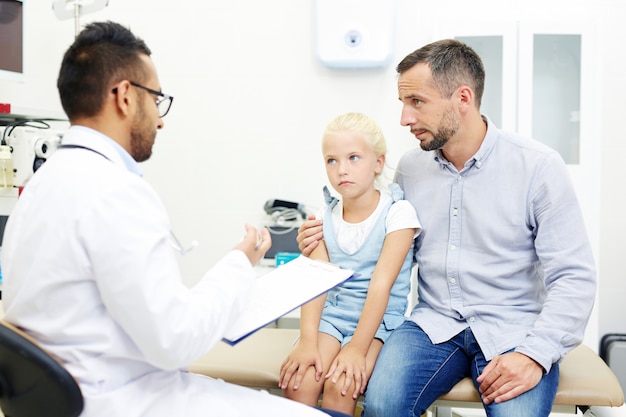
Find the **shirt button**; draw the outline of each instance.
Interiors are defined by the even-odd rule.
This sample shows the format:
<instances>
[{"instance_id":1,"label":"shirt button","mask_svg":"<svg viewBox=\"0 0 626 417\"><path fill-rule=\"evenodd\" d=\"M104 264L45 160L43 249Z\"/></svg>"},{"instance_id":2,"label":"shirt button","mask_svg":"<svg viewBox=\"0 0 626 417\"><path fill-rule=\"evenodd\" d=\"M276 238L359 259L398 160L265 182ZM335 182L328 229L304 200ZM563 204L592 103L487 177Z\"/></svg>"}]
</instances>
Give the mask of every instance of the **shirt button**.
<instances>
[{"instance_id":1,"label":"shirt button","mask_svg":"<svg viewBox=\"0 0 626 417\"><path fill-rule=\"evenodd\" d=\"M469 318L469 320L471 323L475 322L475 316L474 318L473 316Z\"/></svg>"},{"instance_id":2,"label":"shirt button","mask_svg":"<svg viewBox=\"0 0 626 417\"><path fill-rule=\"evenodd\" d=\"M453 209L453 215L456 216L458 215L458 209Z\"/></svg>"},{"instance_id":3,"label":"shirt button","mask_svg":"<svg viewBox=\"0 0 626 417\"><path fill-rule=\"evenodd\" d=\"M455 282L456 284L456 279L454 278L450 278L450 283L454 284Z\"/></svg>"},{"instance_id":4,"label":"shirt button","mask_svg":"<svg viewBox=\"0 0 626 417\"><path fill-rule=\"evenodd\" d=\"M451 251L455 251L456 249L456 245L451 245L450 249Z\"/></svg>"}]
</instances>

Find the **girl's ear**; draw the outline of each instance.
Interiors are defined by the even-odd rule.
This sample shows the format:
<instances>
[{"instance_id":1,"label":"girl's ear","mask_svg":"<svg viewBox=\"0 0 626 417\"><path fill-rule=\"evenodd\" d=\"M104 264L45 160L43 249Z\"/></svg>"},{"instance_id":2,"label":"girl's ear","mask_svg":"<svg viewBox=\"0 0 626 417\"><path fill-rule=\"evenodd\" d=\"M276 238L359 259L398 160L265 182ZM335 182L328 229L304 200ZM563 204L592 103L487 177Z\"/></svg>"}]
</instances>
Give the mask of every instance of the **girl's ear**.
<instances>
[{"instance_id":1,"label":"girl's ear","mask_svg":"<svg viewBox=\"0 0 626 417\"><path fill-rule=\"evenodd\" d=\"M383 154L381 155L379 155L376 159L376 165L375 172L377 175L382 173L385 163L385 155Z\"/></svg>"}]
</instances>

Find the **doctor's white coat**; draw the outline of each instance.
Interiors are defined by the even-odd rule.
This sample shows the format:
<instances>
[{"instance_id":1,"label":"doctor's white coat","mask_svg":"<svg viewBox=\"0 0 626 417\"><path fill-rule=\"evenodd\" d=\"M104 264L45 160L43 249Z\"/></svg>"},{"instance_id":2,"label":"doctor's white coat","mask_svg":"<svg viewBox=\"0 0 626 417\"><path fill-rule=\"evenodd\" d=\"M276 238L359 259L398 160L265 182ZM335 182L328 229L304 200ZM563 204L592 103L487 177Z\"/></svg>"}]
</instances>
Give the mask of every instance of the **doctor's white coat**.
<instances>
[{"instance_id":1,"label":"doctor's white coat","mask_svg":"<svg viewBox=\"0 0 626 417\"><path fill-rule=\"evenodd\" d=\"M175 253L169 242L170 229L168 216L158 196L141 177L128 171L115 147L97 132L81 127L71 127L63 139L63 146L40 168L27 185L9 219L4 237L2 256L5 319L24 329L47 349L61 358L69 372L78 380L85 398L84 416L169 416L324 416L322 412L282 398L186 372L185 367L207 352L220 340L225 329L246 303L247 292L255 276L254 270L242 251L231 251L203 276L195 286L188 288L182 283Z\"/></svg>"}]
</instances>

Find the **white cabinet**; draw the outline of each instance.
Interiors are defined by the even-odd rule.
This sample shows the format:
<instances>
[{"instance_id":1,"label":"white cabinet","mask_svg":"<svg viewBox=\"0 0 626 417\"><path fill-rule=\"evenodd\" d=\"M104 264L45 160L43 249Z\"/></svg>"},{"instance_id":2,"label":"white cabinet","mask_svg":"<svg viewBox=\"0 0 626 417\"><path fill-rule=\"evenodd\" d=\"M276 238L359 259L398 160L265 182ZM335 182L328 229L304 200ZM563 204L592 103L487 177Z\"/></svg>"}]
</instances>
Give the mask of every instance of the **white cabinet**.
<instances>
[{"instance_id":1,"label":"white cabinet","mask_svg":"<svg viewBox=\"0 0 626 417\"><path fill-rule=\"evenodd\" d=\"M498 24L476 24L468 25L456 23L443 24L436 38L456 38L472 46L483 59L487 75L482 110L501 128L518 132L541 141L559 151L569 165L580 164L583 151L588 150L584 142L585 128L596 125L593 103L594 87L593 83L594 57L592 29L581 22L505 22Z\"/></svg>"}]
</instances>

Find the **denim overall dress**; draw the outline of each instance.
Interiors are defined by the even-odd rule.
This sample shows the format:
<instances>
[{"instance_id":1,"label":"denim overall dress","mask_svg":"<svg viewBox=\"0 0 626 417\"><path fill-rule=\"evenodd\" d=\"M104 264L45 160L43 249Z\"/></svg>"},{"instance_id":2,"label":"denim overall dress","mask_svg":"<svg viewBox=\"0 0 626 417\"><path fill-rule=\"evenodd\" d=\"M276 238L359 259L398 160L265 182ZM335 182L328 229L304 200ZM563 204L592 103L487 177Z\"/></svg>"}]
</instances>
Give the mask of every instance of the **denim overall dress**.
<instances>
[{"instance_id":1,"label":"denim overall dress","mask_svg":"<svg viewBox=\"0 0 626 417\"><path fill-rule=\"evenodd\" d=\"M355 331L363 309L372 275L381 253L386 233L386 218L392 204L403 198L403 192L396 183L389 186L391 194L391 201L380 211L379 215L360 248L354 254L347 254L338 245L331 212L339 200L331 195L327 187L324 187L325 198L328 205L323 217L323 231L325 244L327 248L330 262L356 272L356 276L328 292L320 324L319 331L329 334L341 341L342 346L349 342ZM391 290L387 308L382 321L376 333L375 337L385 342L391 331L399 326L404 322L410 288L411 269L413 257L413 244L404 261L400 272Z\"/></svg>"}]
</instances>

